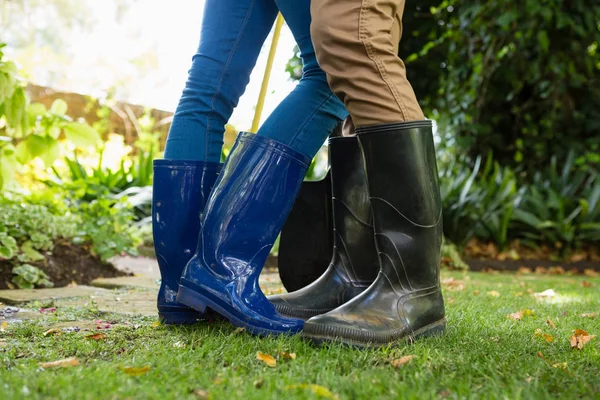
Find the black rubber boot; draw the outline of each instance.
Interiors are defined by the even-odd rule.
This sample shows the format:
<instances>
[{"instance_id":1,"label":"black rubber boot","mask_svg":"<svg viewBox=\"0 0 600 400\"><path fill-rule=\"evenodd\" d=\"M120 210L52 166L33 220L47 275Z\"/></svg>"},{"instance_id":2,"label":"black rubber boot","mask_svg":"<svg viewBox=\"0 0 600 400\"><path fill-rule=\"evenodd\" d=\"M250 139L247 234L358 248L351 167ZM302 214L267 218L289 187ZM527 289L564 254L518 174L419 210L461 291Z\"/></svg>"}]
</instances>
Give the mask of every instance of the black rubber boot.
<instances>
[{"instance_id":1,"label":"black rubber boot","mask_svg":"<svg viewBox=\"0 0 600 400\"><path fill-rule=\"evenodd\" d=\"M427 121L383 125L357 129L357 133L364 157L371 205L373 213L376 243L380 262L380 271L374 283L364 292L347 303L328 313L309 319L305 324L303 335L316 342L335 341L362 347L377 347L401 340L413 341L417 336L441 333L445 328L445 312L439 279L440 257L442 238L442 214L431 122Z\"/></svg>"},{"instance_id":2,"label":"black rubber boot","mask_svg":"<svg viewBox=\"0 0 600 400\"><path fill-rule=\"evenodd\" d=\"M356 137L330 138L329 145L332 185L333 220L334 234L333 240L334 248L331 263L323 275L317 280L308 286L292 293L268 297L279 313L286 316L305 319L333 310L361 293L373 282L379 270L378 258L375 245L370 206L368 199L362 154Z\"/></svg>"}]
</instances>

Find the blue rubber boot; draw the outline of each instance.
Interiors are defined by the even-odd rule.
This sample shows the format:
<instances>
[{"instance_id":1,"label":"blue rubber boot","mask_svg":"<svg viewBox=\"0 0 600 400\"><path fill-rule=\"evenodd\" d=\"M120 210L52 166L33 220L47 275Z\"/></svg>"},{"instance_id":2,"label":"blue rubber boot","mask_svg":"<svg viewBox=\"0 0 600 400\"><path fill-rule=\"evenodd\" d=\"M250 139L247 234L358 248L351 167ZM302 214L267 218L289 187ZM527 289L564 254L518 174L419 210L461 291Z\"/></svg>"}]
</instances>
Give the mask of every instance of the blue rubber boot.
<instances>
[{"instance_id":1,"label":"blue rubber boot","mask_svg":"<svg viewBox=\"0 0 600 400\"><path fill-rule=\"evenodd\" d=\"M196 253L182 273L177 301L201 312L208 307L228 319L233 325L245 328L250 333L262 336L272 334L297 333L302 329L304 320L282 317L263 294L258 283L259 274L296 198L310 162L309 158L274 140L249 133L241 133L226 162L206 205Z\"/></svg>"},{"instance_id":2,"label":"blue rubber boot","mask_svg":"<svg viewBox=\"0 0 600 400\"><path fill-rule=\"evenodd\" d=\"M222 164L197 161L165 160L155 160L153 164L154 168L152 214L154 245L162 279L157 302L159 319L166 324L191 324L204 317L196 311L178 303L176 299L179 279L184 268L195 252L200 226L200 216Z\"/></svg>"}]
</instances>

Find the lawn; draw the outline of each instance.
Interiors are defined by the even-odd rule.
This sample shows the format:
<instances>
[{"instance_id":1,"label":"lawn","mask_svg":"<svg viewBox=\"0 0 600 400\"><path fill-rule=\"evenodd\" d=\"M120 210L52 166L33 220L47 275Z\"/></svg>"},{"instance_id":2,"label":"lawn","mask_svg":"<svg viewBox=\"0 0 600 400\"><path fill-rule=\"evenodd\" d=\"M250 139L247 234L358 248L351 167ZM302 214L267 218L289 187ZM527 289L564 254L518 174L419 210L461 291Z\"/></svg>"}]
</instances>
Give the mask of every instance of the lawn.
<instances>
[{"instance_id":1,"label":"lawn","mask_svg":"<svg viewBox=\"0 0 600 400\"><path fill-rule=\"evenodd\" d=\"M580 349L571 347L570 338L576 328L600 336L600 299L600 279L596 277L559 275L462 273L443 273L448 325L446 335L378 350L360 350L337 345L316 347L298 337L255 338L224 323L201 323L187 327L160 326L155 319L98 314L92 309L58 308L55 313L44 314L34 321L5 324L0 333L0 386L3 398L120 399L209 398L213 399L254 398L260 399L283 398L289 399L322 398L356 399L405 398L596 398L600 397L600 337L594 337ZM42 368L41 363L76 357L77 366ZM271 355L278 360L273 368L257 358L257 352ZM543 297L534 295L552 288L554 295ZM74 324L82 328L79 332L67 332ZM57 326L61 333L43 333Z\"/></svg>"}]
</instances>

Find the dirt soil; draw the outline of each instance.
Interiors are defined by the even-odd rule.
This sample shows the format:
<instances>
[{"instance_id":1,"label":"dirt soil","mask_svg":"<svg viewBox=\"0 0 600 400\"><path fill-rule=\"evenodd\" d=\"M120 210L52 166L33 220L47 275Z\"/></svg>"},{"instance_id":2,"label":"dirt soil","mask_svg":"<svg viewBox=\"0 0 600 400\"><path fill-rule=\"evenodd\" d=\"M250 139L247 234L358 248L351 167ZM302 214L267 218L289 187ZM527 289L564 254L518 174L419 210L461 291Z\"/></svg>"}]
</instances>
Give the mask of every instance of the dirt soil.
<instances>
[{"instance_id":1,"label":"dirt soil","mask_svg":"<svg viewBox=\"0 0 600 400\"><path fill-rule=\"evenodd\" d=\"M38 262L30 262L29 264L36 266L46 273L54 284L54 287L62 287L66 286L72 282L79 284L88 284L96 278L105 277L105 278L112 277L124 276L128 274L118 270L111 264L103 262L99 259L90 254L90 251L81 246L57 244L52 252L46 254L46 260ZM10 289L16 287L11 281L13 276L11 270L15 265L11 262L0 260L0 289Z\"/></svg>"}]
</instances>

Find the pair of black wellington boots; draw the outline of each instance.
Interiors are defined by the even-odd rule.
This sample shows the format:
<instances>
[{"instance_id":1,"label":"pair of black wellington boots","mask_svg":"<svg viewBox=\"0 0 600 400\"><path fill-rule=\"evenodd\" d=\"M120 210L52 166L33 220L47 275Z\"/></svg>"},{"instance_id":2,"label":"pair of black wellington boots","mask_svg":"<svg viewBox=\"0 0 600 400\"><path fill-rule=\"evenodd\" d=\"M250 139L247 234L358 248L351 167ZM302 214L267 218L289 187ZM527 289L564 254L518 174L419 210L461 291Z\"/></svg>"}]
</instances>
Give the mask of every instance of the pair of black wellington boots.
<instances>
[{"instance_id":1,"label":"pair of black wellington boots","mask_svg":"<svg viewBox=\"0 0 600 400\"><path fill-rule=\"evenodd\" d=\"M418 121L358 128L355 137L332 137L329 142L333 217L333 257L325 273L313 283L295 292L268 297L280 314L306 320L302 335L318 343L333 341L361 347L378 347L403 341L413 341L416 337L442 333L446 326L444 305L439 277L442 236L442 213L431 121Z\"/></svg>"}]
</instances>

